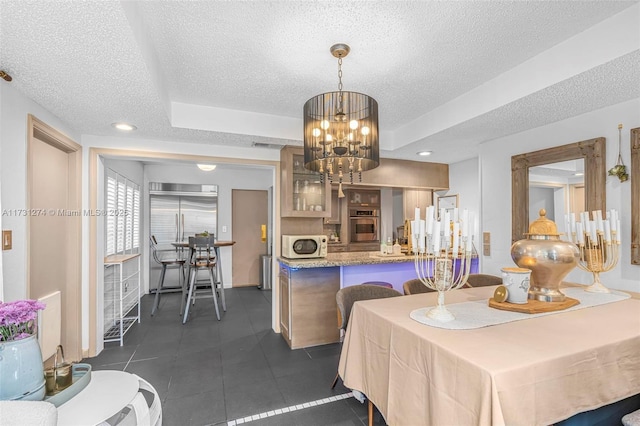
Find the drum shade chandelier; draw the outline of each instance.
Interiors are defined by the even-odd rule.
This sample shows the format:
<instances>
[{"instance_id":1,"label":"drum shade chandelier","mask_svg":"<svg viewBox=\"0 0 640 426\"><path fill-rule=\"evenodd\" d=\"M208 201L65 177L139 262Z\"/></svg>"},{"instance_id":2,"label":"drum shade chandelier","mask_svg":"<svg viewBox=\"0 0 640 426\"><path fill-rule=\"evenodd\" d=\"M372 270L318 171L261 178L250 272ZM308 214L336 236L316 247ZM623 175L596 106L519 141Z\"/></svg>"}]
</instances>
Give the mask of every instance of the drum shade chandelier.
<instances>
[{"instance_id":1,"label":"drum shade chandelier","mask_svg":"<svg viewBox=\"0 0 640 426\"><path fill-rule=\"evenodd\" d=\"M360 182L362 172L376 168L379 164L378 104L376 100L364 94L353 92L343 91L342 76L342 60L351 51L347 44L335 44L330 49L332 55L338 59L338 91L320 94L308 100L304 106L304 158L305 168L320 173L332 182L337 179L340 189L344 178L353 183L355 173Z\"/></svg>"}]
</instances>

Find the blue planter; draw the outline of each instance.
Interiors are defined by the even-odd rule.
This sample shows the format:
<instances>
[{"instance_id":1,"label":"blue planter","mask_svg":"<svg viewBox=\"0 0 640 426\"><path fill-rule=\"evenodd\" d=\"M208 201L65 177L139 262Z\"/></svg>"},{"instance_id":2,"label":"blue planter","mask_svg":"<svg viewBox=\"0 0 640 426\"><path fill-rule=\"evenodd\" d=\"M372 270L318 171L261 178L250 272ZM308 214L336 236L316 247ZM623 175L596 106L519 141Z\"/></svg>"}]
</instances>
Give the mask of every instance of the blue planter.
<instances>
[{"instance_id":1,"label":"blue planter","mask_svg":"<svg viewBox=\"0 0 640 426\"><path fill-rule=\"evenodd\" d=\"M24 339L14 341L4 342L0 342L0 400L43 400L45 393L45 383L42 356L39 344L35 335Z\"/></svg>"}]
</instances>

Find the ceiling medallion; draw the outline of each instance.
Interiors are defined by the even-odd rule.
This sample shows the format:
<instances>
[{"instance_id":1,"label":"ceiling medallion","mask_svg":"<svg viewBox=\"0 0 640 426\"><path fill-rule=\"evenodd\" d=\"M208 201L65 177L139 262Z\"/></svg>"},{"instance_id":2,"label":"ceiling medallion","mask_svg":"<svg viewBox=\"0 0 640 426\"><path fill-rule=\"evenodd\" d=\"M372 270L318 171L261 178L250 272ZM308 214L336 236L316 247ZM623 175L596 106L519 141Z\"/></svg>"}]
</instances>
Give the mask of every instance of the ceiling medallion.
<instances>
[{"instance_id":1,"label":"ceiling medallion","mask_svg":"<svg viewBox=\"0 0 640 426\"><path fill-rule=\"evenodd\" d=\"M342 76L342 60L351 51L347 44L335 44L330 49L333 56L338 58L338 91L320 94L308 100L303 107L304 121L304 158L305 168L318 172L327 177L331 183L336 179L340 186L345 178L353 184L355 173L360 182L362 172L376 168L379 164L378 104L376 100L364 94L353 92L343 91Z\"/></svg>"}]
</instances>

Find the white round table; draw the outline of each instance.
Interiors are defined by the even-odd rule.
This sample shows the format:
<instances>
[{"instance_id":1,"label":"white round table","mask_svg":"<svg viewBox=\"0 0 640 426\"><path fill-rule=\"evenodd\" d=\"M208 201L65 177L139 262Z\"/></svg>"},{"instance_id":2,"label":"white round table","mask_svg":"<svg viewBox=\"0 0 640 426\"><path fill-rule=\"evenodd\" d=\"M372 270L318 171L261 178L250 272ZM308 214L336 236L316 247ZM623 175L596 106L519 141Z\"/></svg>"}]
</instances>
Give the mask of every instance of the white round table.
<instances>
[{"instance_id":1,"label":"white round table","mask_svg":"<svg viewBox=\"0 0 640 426\"><path fill-rule=\"evenodd\" d=\"M96 425L108 419L119 412L131 402L137 394L140 387L140 383L137 376L121 371L107 370L109 371L93 371L89 384L73 398L58 407L58 426Z\"/></svg>"}]
</instances>

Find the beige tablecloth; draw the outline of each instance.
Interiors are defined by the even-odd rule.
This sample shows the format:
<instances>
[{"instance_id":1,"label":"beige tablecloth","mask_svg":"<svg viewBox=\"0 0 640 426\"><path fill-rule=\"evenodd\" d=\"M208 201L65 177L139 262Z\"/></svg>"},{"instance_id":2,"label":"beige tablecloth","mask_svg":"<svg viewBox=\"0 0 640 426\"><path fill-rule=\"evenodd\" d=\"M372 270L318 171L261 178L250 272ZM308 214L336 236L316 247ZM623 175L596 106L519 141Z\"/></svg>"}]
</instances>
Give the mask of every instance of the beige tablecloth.
<instances>
[{"instance_id":1,"label":"beige tablecloth","mask_svg":"<svg viewBox=\"0 0 640 426\"><path fill-rule=\"evenodd\" d=\"M371 399L390 425L548 425L577 413L600 407L640 392L640 300L633 299L585 309L472 330L449 330L431 327L412 320L408 315L412 310L436 304L437 293L424 294L356 303L352 312L340 359L339 372L346 386L363 392ZM495 286L451 291L446 297L447 303L486 299L492 295Z\"/></svg>"}]
</instances>

